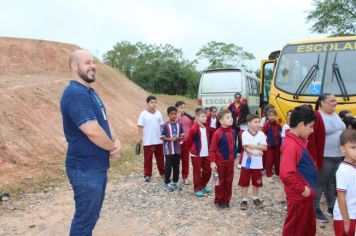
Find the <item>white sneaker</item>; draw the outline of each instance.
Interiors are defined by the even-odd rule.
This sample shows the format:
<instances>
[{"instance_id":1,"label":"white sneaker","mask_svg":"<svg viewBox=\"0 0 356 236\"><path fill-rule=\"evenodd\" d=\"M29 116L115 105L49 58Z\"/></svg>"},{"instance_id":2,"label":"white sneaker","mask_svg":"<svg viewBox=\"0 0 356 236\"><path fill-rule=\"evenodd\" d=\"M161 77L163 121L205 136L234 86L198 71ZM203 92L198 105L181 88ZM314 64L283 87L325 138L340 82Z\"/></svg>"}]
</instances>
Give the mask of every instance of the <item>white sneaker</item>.
<instances>
[{"instance_id":1,"label":"white sneaker","mask_svg":"<svg viewBox=\"0 0 356 236\"><path fill-rule=\"evenodd\" d=\"M183 179L183 184L185 185L189 185L190 184L188 180L189 179Z\"/></svg>"},{"instance_id":2,"label":"white sneaker","mask_svg":"<svg viewBox=\"0 0 356 236\"><path fill-rule=\"evenodd\" d=\"M237 166L238 169L241 169L242 167L241 163L240 165L239 163Z\"/></svg>"}]
</instances>

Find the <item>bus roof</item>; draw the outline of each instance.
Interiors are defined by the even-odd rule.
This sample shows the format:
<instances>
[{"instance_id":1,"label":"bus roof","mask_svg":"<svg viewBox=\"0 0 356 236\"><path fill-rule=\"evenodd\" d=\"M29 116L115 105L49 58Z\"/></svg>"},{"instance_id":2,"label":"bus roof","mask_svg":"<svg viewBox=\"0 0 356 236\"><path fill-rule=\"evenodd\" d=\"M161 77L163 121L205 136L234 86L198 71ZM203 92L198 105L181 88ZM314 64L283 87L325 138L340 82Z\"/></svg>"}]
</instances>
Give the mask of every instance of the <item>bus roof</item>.
<instances>
[{"instance_id":1,"label":"bus roof","mask_svg":"<svg viewBox=\"0 0 356 236\"><path fill-rule=\"evenodd\" d=\"M356 36L342 36L340 37L334 37L326 38L316 39L312 39L300 41L295 42L291 43L289 43L285 46L292 45L304 44L313 43L317 43L332 42L347 41L352 40L356 40Z\"/></svg>"}]
</instances>

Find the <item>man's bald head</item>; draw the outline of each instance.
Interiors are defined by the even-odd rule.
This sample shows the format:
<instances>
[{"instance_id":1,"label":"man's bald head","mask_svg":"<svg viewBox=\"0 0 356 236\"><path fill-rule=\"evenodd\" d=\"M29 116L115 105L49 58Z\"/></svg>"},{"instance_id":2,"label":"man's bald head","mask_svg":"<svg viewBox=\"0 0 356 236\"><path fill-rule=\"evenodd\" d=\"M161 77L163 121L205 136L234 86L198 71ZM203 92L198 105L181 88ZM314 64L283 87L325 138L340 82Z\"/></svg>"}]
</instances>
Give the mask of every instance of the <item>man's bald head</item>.
<instances>
[{"instance_id":1,"label":"man's bald head","mask_svg":"<svg viewBox=\"0 0 356 236\"><path fill-rule=\"evenodd\" d=\"M91 56L92 58L92 54L89 52L85 50L79 49L81 50L77 50L71 53L69 60L69 66L71 70L73 70L72 65L73 63L77 63L80 59L81 58L84 56Z\"/></svg>"}]
</instances>

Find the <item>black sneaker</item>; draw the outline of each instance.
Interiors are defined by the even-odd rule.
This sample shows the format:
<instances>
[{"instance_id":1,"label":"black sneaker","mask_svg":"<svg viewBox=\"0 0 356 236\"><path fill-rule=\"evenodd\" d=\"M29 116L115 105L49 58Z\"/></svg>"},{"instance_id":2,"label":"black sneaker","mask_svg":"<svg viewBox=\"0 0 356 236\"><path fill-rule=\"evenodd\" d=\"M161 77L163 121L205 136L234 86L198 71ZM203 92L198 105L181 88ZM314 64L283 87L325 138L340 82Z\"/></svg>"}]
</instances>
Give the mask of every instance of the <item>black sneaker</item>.
<instances>
[{"instance_id":1,"label":"black sneaker","mask_svg":"<svg viewBox=\"0 0 356 236\"><path fill-rule=\"evenodd\" d=\"M248 202L244 200L245 201L241 201L240 206L241 209L243 210L247 210L248 206Z\"/></svg>"},{"instance_id":2,"label":"black sneaker","mask_svg":"<svg viewBox=\"0 0 356 236\"><path fill-rule=\"evenodd\" d=\"M149 176L145 176L144 179L145 182L150 182L151 181L151 177Z\"/></svg>"},{"instance_id":3,"label":"black sneaker","mask_svg":"<svg viewBox=\"0 0 356 236\"><path fill-rule=\"evenodd\" d=\"M329 222L328 220L319 208L317 208L315 212L316 217L316 221L317 219L318 221L323 223L327 223Z\"/></svg>"},{"instance_id":4,"label":"black sneaker","mask_svg":"<svg viewBox=\"0 0 356 236\"><path fill-rule=\"evenodd\" d=\"M263 202L258 198L253 200L254 205L258 208L263 208Z\"/></svg>"}]
</instances>

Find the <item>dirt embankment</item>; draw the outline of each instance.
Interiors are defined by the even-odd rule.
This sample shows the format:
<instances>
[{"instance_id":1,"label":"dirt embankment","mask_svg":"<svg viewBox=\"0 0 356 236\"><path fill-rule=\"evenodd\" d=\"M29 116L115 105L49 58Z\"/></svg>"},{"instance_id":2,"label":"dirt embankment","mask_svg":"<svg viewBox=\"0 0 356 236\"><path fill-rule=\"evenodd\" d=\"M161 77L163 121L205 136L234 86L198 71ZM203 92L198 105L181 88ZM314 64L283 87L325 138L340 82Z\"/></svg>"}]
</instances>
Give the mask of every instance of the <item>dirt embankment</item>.
<instances>
[{"instance_id":1,"label":"dirt embankment","mask_svg":"<svg viewBox=\"0 0 356 236\"><path fill-rule=\"evenodd\" d=\"M0 158L0 191L12 189L22 183L32 182L58 174L62 173L66 147L66 142L63 135L61 117L59 107L59 101L63 90L70 79L70 72L68 66L68 59L71 52L79 48L78 46L62 43L39 40L8 38L0 38ZM99 62L97 62L97 80L93 86L98 92L106 105L110 122L125 144L133 141L136 134L136 124L138 115L145 107L145 97L149 94L128 79L122 74ZM167 105L175 102L175 97L169 96L160 96L159 108L163 114ZM191 101L191 106L196 106Z\"/></svg>"}]
</instances>

